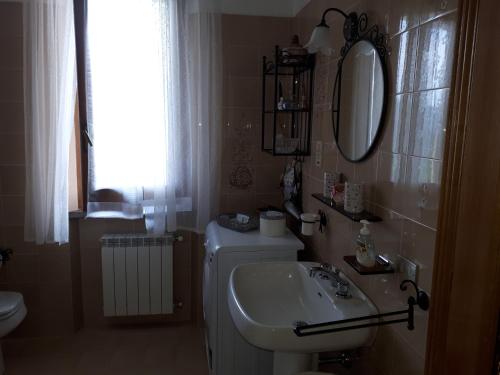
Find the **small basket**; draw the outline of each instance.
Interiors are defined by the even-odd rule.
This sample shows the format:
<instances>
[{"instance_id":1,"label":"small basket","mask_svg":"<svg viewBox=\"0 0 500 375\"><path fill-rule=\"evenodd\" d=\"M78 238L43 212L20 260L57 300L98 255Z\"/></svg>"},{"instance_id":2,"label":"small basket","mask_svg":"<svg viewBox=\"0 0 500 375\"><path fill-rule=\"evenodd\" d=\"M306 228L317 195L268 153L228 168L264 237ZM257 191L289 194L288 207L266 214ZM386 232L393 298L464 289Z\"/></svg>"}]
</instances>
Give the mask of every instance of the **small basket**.
<instances>
[{"instance_id":1,"label":"small basket","mask_svg":"<svg viewBox=\"0 0 500 375\"><path fill-rule=\"evenodd\" d=\"M227 214L222 214L217 217L217 223L221 226L226 228L232 230L239 232L245 232L258 229L259 227L259 217L252 215L247 215L251 217L250 218L249 222L245 224L238 222L236 219L237 213L229 213Z\"/></svg>"}]
</instances>

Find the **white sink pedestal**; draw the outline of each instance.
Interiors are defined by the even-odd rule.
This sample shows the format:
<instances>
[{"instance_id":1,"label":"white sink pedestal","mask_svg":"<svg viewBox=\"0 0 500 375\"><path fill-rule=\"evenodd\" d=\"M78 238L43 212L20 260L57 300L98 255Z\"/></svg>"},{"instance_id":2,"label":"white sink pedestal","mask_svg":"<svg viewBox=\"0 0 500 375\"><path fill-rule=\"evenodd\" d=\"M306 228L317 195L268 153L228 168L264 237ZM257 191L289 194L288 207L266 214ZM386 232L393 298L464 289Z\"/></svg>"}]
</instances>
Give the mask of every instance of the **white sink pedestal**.
<instances>
[{"instance_id":1,"label":"white sink pedestal","mask_svg":"<svg viewBox=\"0 0 500 375\"><path fill-rule=\"evenodd\" d=\"M273 358L273 375L294 375L298 374L302 372L311 371L316 371L318 367L318 355L316 354L297 353L283 352L275 351Z\"/></svg>"}]
</instances>

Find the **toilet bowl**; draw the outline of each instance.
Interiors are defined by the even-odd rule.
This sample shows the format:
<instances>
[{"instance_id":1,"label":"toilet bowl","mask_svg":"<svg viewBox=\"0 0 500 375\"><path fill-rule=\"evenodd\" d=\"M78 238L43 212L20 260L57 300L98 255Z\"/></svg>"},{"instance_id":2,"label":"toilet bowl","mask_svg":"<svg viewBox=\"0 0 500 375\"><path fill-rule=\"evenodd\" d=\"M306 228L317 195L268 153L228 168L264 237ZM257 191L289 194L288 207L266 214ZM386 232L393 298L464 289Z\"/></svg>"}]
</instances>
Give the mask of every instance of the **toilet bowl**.
<instances>
[{"instance_id":1,"label":"toilet bowl","mask_svg":"<svg viewBox=\"0 0 500 375\"><path fill-rule=\"evenodd\" d=\"M4 337L18 326L26 316L27 312L23 297L20 293L12 292L0 291L0 339ZM0 348L0 374L3 374L5 371L3 359L3 356Z\"/></svg>"}]
</instances>

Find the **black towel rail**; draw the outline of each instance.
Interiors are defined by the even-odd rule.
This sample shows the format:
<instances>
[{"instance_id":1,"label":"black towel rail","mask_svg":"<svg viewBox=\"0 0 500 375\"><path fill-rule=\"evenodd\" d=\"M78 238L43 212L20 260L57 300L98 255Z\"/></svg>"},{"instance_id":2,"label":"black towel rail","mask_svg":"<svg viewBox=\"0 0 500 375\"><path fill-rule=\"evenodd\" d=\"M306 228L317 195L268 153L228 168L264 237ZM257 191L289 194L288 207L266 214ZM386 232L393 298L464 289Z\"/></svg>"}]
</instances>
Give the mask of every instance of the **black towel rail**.
<instances>
[{"instance_id":1,"label":"black towel rail","mask_svg":"<svg viewBox=\"0 0 500 375\"><path fill-rule=\"evenodd\" d=\"M408 309L378 314L327 322L315 324L301 325L294 329L294 333L300 337L316 335L344 331L398 323L402 323L406 322L408 330L414 330L414 306L416 305L425 311L429 309L429 296L423 291L418 289L417 285L411 280L404 280L400 285L400 289L404 292L407 288L407 284L412 284L416 292L416 297L412 296L408 298ZM402 315L407 313L407 317L403 318L387 320L380 320L380 319L392 316ZM357 324L349 324L367 321L367 323ZM346 323L346 326L338 327L331 327L334 326L342 325Z\"/></svg>"}]
</instances>

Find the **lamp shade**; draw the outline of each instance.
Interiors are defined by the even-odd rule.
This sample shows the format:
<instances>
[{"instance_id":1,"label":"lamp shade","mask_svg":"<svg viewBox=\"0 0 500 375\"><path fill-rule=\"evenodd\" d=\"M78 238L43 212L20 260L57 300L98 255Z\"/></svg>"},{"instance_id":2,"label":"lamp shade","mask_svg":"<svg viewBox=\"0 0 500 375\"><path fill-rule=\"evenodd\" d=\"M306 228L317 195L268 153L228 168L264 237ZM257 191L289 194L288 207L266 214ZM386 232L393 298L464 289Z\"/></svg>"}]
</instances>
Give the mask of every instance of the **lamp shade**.
<instances>
[{"instance_id":1,"label":"lamp shade","mask_svg":"<svg viewBox=\"0 0 500 375\"><path fill-rule=\"evenodd\" d=\"M308 52L312 54L322 51L321 52L326 55L331 55L333 50L331 43L330 29L328 26L319 24L321 25L316 26L313 31L310 39L308 43L303 47L307 48Z\"/></svg>"}]
</instances>

